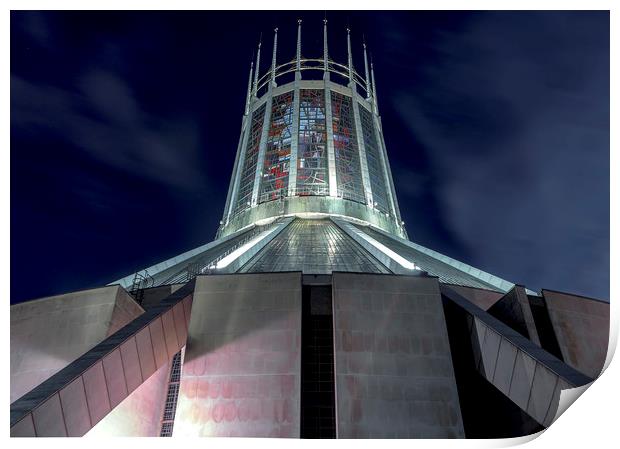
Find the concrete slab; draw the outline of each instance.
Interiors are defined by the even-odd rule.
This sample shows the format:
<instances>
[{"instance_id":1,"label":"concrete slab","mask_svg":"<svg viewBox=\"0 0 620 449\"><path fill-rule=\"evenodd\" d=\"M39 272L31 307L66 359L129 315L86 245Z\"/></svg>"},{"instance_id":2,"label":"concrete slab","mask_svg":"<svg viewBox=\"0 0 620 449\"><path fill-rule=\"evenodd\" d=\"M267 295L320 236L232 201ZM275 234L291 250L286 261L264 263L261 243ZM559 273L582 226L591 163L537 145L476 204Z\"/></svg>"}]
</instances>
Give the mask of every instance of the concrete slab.
<instances>
[{"instance_id":1,"label":"concrete slab","mask_svg":"<svg viewBox=\"0 0 620 449\"><path fill-rule=\"evenodd\" d=\"M337 434L339 438L448 438L464 436L463 427L438 283L437 278L341 273L334 273L333 278Z\"/></svg>"},{"instance_id":2,"label":"concrete slab","mask_svg":"<svg viewBox=\"0 0 620 449\"><path fill-rule=\"evenodd\" d=\"M609 319L609 303L585 297L547 290L542 291L563 358L565 362L576 369L593 378L597 378L603 367L608 352L610 323Z\"/></svg>"},{"instance_id":3,"label":"concrete slab","mask_svg":"<svg viewBox=\"0 0 620 449\"><path fill-rule=\"evenodd\" d=\"M174 436L299 437L300 427L301 311L301 273L266 273L260 274L218 275L201 276L197 278L174 429Z\"/></svg>"},{"instance_id":4,"label":"concrete slab","mask_svg":"<svg viewBox=\"0 0 620 449\"><path fill-rule=\"evenodd\" d=\"M11 306L11 363L11 402L13 402L53 375L135 318L141 315L144 311L119 285L74 292L35 300Z\"/></svg>"}]
</instances>

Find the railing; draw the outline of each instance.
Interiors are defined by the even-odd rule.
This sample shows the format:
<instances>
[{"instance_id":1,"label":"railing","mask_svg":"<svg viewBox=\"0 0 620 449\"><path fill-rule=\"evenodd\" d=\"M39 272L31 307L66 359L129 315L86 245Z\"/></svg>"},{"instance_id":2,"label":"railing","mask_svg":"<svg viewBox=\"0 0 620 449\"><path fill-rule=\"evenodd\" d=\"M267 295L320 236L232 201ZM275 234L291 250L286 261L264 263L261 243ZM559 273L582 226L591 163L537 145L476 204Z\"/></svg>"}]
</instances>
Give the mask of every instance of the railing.
<instances>
[{"instance_id":1,"label":"railing","mask_svg":"<svg viewBox=\"0 0 620 449\"><path fill-rule=\"evenodd\" d=\"M144 289L154 286L154 280L153 278L146 269L142 272L136 272L132 284L132 286L129 292L140 305L142 304L144 295Z\"/></svg>"},{"instance_id":2,"label":"railing","mask_svg":"<svg viewBox=\"0 0 620 449\"><path fill-rule=\"evenodd\" d=\"M300 62L301 64L300 71L318 71L325 72L325 66L323 58L302 58ZM275 67L275 79L289 73L294 73L297 69L297 60L295 59ZM329 60L327 66L327 72L337 74L347 79L349 78L348 70L348 66ZM257 85L257 91L259 91L270 83L272 79L272 69L259 78ZM366 80L353 69L353 80L367 95L371 94L367 90Z\"/></svg>"}]
</instances>

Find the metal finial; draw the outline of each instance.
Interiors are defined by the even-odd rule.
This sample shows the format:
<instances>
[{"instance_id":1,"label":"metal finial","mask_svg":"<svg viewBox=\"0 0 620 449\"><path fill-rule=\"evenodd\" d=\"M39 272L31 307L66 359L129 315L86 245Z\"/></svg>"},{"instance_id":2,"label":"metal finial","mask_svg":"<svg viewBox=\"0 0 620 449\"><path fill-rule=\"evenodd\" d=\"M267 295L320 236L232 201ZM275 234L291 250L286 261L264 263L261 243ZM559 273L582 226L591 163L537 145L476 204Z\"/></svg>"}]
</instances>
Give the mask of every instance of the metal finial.
<instances>
[{"instance_id":1,"label":"metal finial","mask_svg":"<svg viewBox=\"0 0 620 449\"><path fill-rule=\"evenodd\" d=\"M374 67L372 59L372 53L370 57L371 61L370 65L371 69L371 75L372 91L373 101L375 109L375 113L378 114L378 103L376 91L375 77L374 74Z\"/></svg>"},{"instance_id":2,"label":"metal finial","mask_svg":"<svg viewBox=\"0 0 620 449\"><path fill-rule=\"evenodd\" d=\"M245 115L249 114L250 105L252 90L252 78L253 66L254 64L252 60L249 74L247 90L245 109Z\"/></svg>"},{"instance_id":3,"label":"metal finial","mask_svg":"<svg viewBox=\"0 0 620 449\"><path fill-rule=\"evenodd\" d=\"M366 43L365 42L365 38L363 38L364 59L365 71L365 78L366 90L367 98L370 98L371 96L370 81L368 64L367 51Z\"/></svg>"},{"instance_id":4,"label":"metal finial","mask_svg":"<svg viewBox=\"0 0 620 449\"><path fill-rule=\"evenodd\" d=\"M301 28L302 20L298 18L298 25L297 42L296 63L296 71L299 72L301 68Z\"/></svg>"},{"instance_id":5,"label":"metal finial","mask_svg":"<svg viewBox=\"0 0 620 449\"><path fill-rule=\"evenodd\" d=\"M256 63L256 69L254 74L253 95L257 97L258 85L260 62L260 55L262 40L262 33L259 41L257 54Z\"/></svg>"},{"instance_id":6,"label":"metal finial","mask_svg":"<svg viewBox=\"0 0 620 449\"><path fill-rule=\"evenodd\" d=\"M351 45L350 34L350 30L347 26L347 37L348 59L348 72L350 83L352 84L354 83L353 72L353 65L352 56Z\"/></svg>"},{"instance_id":7,"label":"metal finial","mask_svg":"<svg viewBox=\"0 0 620 449\"><path fill-rule=\"evenodd\" d=\"M276 64L277 44L278 30L277 26L274 30L274 40L273 49L272 62L271 75L271 79L273 87L277 86L275 80Z\"/></svg>"},{"instance_id":8,"label":"metal finial","mask_svg":"<svg viewBox=\"0 0 620 449\"><path fill-rule=\"evenodd\" d=\"M327 72L328 70L328 51L327 30L327 24L328 22L326 18L325 18L323 22L324 22L324 40L323 44L324 46L324 53L323 57L324 61L324 71Z\"/></svg>"}]
</instances>

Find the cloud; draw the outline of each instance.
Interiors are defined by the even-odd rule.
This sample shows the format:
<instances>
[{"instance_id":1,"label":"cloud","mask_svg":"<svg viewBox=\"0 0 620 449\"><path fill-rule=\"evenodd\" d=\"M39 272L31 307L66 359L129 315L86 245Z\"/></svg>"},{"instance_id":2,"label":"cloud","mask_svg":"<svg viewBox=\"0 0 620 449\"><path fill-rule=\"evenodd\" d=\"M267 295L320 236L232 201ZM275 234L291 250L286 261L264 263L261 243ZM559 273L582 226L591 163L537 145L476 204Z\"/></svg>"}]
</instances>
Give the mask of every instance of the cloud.
<instances>
[{"instance_id":1,"label":"cloud","mask_svg":"<svg viewBox=\"0 0 620 449\"><path fill-rule=\"evenodd\" d=\"M594 37L602 34L593 29L599 23L574 14L531 15L515 22L504 15L482 16L470 21L464 29L443 33L430 44L442 56L424 68L425 82L418 93L411 93L411 87L404 85L392 104L416 141L423 145L436 179L437 197L448 218L446 225L473 251L472 257L488 271L516 274L511 280L535 287L566 289L569 285L578 293L609 297L609 84L608 47ZM574 30L572 38L566 39L566 27Z\"/></svg>"},{"instance_id":2,"label":"cloud","mask_svg":"<svg viewBox=\"0 0 620 449\"><path fill-rule=\"evenodd\" d=\"M12 132L29 131L44 129L52 132L80 148L97 161L111 168L131 175L143 180L175 189L197 190L204 186L206 180L200 168L200 130L195 120L188 117L161 117L145 112L137 102L131 88L120 77L109 71L92 70L78 77L77 90L72 90L48 84L36 84L16 75L11 75L11 120Z\"/></svg>"}]
</instances>

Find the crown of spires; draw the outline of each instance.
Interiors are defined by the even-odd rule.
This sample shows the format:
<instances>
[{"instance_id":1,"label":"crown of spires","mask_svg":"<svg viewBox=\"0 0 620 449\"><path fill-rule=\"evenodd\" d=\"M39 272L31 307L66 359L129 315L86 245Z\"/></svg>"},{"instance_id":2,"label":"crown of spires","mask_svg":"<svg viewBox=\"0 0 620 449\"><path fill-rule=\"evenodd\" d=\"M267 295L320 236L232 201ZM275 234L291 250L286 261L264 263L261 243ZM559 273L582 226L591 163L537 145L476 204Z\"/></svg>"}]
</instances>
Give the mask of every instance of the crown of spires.
<instances>
[{"instance_id":1,"label":"crown of spires","mask_svg":"<svg viewBox=\"0 0 620 449\"><path fill-rule=\"evenodd\" d=\"M374 74L372 60L369 68L366 42L364 37L362 42L364 61L364 73L363 84L361 84L366 92L366 98L376 103L376 88L374 84ZM348 86L355 90L356 86L355 75L356 74L353 62L351 39L351 29L347 25L347 62L346 66L347 70ZM322 68L325 74L325 79L329 79L329 74L330 70L327 31L328 20L324 17L323 22L323 55L322 59L323 67L313 67L320 70ZM269 77L268 88L271 89L277 86L276 80L278 34L277 26L274 30L274 37L271 66L268 75ZM297 33L296 52L294 62L295 66L294 71L297 80L301 78L302 63L301 48L302 44L301 37L301 33L302 19L297 19ZM253 82L250 95L251 98L256 98L258 94L260 75L260 64L262 40L262 33L259 40L254 72L253 73Z\"/></svg>"}]
</instances>

